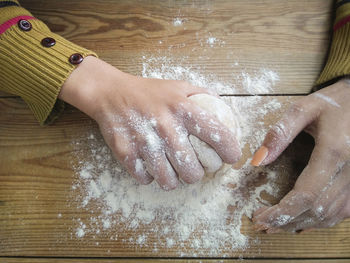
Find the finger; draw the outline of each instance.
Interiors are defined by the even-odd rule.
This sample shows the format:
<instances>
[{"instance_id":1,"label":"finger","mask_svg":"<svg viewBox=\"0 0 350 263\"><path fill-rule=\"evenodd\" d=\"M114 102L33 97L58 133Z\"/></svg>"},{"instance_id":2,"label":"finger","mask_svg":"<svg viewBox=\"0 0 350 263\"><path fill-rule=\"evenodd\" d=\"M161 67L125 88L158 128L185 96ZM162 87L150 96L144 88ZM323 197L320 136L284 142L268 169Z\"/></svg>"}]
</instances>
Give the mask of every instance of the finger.
<instances>
[{"instance_id":1,"label":"finger","mask_svg":"<svg viewBox=\"0 0 350 263\"><path fill-rule=\"evenodd\" d=\"M316 206L315 212L316 218L320 219L315 227L327 227L332 226L346 218L347 218L347 212L346 210L349 203L349 194L348 190L350 186L349 173L349 166L347 163L343 168L339 175L334 179L334 182L330 182L331 186L321 195L321 197Z\"/></svg>"},{"instance_id":2,"label":"finger","mask_svg":"<svg viewBox=\"0 0 350 263\"><path fill-rule=\"evenodd\" d=\"M292 233L300 231L307 229L315 228L315 227L317 223L316 219L310 209L297 217L296 219L289 223L280 227L281 230Z\"/></svg>"},{"instance_id":3,"label":"finger","mask_svg":"<svg viewBox=\"0 0 350 263\"><path fill-rule=\"evenodd\" d=\"M349 218L350 214L349 212L350 204L350 192L348 191L349 187L349 184L348 184L345 191L341 194L335 202L333 202L333 206L329 211L326 218L318 225L315 227L322 228L331 227L339 223L345 219ZM346 175L348 176L348 172Z\"/></svg>"},{"instance_id":4,"label":"finger","mask_svg":"<svg viewBox=\"0 0 350 263\"><path fill-rule=\"evenodd\" d=\"M193 183L200 180L204 176L204 172L203 168L197 158L192 146L189 141L188 134L187 130L184 128L184 124L180 121L174 119L168 115L164 115L156 128L157 132L164 142L164 149L166 156L177 173L182 180L187 183Z\"/></svg>"},{"instance_id":5,"label":"finger","mask_svg":"<svg viewBox=\"0 0 350 263\"><path fill-rule=\"evenodd\" d=\"M260 230L265 230L276 227L280 227L289 223L293 221L295 218L309 209L307 205L304 203L304 199L301 193L292 190L281 200L279 204L273 206L267 209L263 212L254 217L254 221L259 229Z\"/></svg>"},{"instance_id":6,"label":"finger","mask_svg":"<svg viewBox=\"0 0 350 263\"><path fill-rule=\"evenodd\" d=\"M151 183L154 179L151 175L147 173L144 161L141 157L142 156L135 155L135 153L127 155L127 156L121 163L127 170L129 174L133 177L140 183L146 185Z\"/></svg>"},{"instance_id":7,"label":"finger","mask_svg":"<svg viewBox=\"0 0 350 263\"><path fill-rule=\"evenodd\" d=\"M162 189L166 190L166 191L174 189L177 187L178 183L177 175L167 159L165 154L162 150L156 151L150 151L148 147L142 147L141 155L145 161L145 165L148 173L153 176Z\"/></svg>"},{"instance_id":8,"label":"finger","mask_svg":"<svg viewBox=\"0 0 350 263\"><path fill-rule=\"evenodd\" d=\"M265 206L261 207L253 213L253 218L254 218L265 211L269 208L268 206Z\"/></svg>"},{"instance_id":9,"label":"finger","mask_svg":"<svg viewBox=\"0 0 350 263\"><path fill-rule=\"evenodd\" d=\"M290 223L282 227L283 230L293 232L304 229L325 227L334 222L339 222L341 216L339 215L347 200L348 178L348 170L344 167L340 170L336 167L334 167L329 175L325 174L326 171L316 174L321 182L319 186L314 184L313 187L320 193L310 209L298 217ZM305 186L307 184L307 180L312 181L316 179L311 176L302 182ZM331 165L335 166L335 164L327 164L325 165ZM327 180L322 179L327 177Z\"/></svg>"},{"instance_id":10,"label":"finger","mask_svg":"<svg viewBox=\"0 0 350 263\"><path fill-rule=\"evenodd\" d=\"M138 155L137 151L132 142L127 138L131 138L125 134L116 133L116 132L111 133L111 132L107 133L101 130L106 142L112 151L116 158L132 177L133 177L140 183L145 185L149 184L153 181L153 177L149 175L146 171L143 160L140 155Z\"/></svg>"},{"instance_id":11,"label":"finger","mask_svg":"<svg viewBox=\"0 0 350 263\"><path fill-rule=\"evenodd\" d=\"M258 222L256 221L258 216L259 215L261 214L268 209L270 208L266 206L264 206L260 208L254 212L252 217L252 221L254 224L254 229L255 231L259 231L268 229L268 226L264 224L255 224Z\"/></svg>"},{"instance_id":12,"label":"finger","mask_svg":"<svg viewBox=\"0 0 350 263\"><path fill-rule=\"evenodd\" d=\"M335 176L339 172L337 164L338 162L338 158L330 155L327 151L323 151L324 147L320 144L316 144L308 165L303 171L297 180L293 190L286 195L280 202L280 203L266 210L254 218L257 224L265 227L281 227L296 221L301 215L312 208L322 193L329 184L330 178Z\"/></svg>"},{"instance_id":13,"label":"finger","mask_svg":"<svg viewBox=\"0 0 350 263\"><path fill-rule=\"evenodd\" d=\"M274 161L287 147L293 140L304 128L310 124L317 118L319 110L316 104L309 103L310 98L306 97L293 104L290 108L276 124L270 129L265 137L264 141L262 145L254 155L251 164L255 166L264 165L268 164Z\"/></svg>"},{"instance_id":14,"label":"finger","mask_svg":"<svg viewBox=\"0 0 350 263\"><path fill-rule=\"evenodd\" d=\"M218 121L217 121L215 117L209 113L208 113L195 105L191 104L187 106L187 114L184 119L185 126L191 135L192 134L208 144L215 150L224 162L232 164L239 160L241 153L240 146L235 136L225 125Z\"/></svg>"},{"instance_id":15,"label":"finger","mask_svg":"<svg viewBox=\"0 0 350 263\"><path fill-rule=\"evenodd\" d=\"M340 209L333 214L329 216L320 218L317 216L310 210L306 212L302 215L298 217L298 219L292 222L291 223L281 227L284 231L289 232L295 232L300 231L304 232L304 230L330 227L340 222L343 218L341 214ZM344 200L340 200L338 201L343 203ZM340 198L343 199L343 197Z\"/></svg>"},{"instance_id":16,"label":"finger","mask_svg":"<svg viewBox=\"0 0 350 263\"><path fill-rule=\"evenodd\" d=\"M196 155L189 141L186 130L182 126L178 126L170 135L170 132L166 138L166 154L168 158L178 175L184 182L189 183L193 183L199 181L204 175L204 170L202 166L198 160Z\"/></svg>"},{"instance_id":17,"label":"finger","mask_svg":"<svg viewBox=\"0 0 350 263\"><path fill-rule=\"evenodd\" d=\"M309 232L304 230L331 227L337 224L349 216L347 210L349 205L349 201L350 193L348 193L349 185L348 173L349 173L348 167L341 171L341 175L337 176L335 181L331 183L331 187L329 188L320 195L320 198L314 206L314 208L307 211L298 217L290 223L285 225L280 228L281 229L288 232L294 232L302 230L303 233Z\"/></svg>"}]
</instances>

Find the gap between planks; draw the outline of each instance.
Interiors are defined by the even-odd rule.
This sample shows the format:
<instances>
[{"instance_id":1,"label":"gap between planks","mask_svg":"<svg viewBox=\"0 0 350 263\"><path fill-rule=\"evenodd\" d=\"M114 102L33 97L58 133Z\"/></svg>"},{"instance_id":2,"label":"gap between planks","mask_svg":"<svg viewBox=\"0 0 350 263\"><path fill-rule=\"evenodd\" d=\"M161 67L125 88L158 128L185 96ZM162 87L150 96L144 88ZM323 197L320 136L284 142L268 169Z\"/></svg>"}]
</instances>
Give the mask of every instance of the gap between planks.
<instances>
[{"instance_id":1,"label":"gap between planks","mask_svg":"<svg viewBox=\"0 0 350 263\"><path fill-rule=\"evenodd\" d=\"M267 263L271 262L276 263L341 263L346 263L350 262L350 258L324 259L307 259L299 258L289 259L269 258L241 259L233 258L235 259L209 258L211 259L205 258L163 258L103 258L105 257L97 258L80 258L68 257L66 258L60 257L0 257L1 263L24 263L33 262L34 259L36 263L42 263L46 262L51 263L95 263L99 262L106 263L117 263L121 262L126 263L151 262L168 263L173 262L200 263L198 262L205 263L220 262L225 263L234 262L257 263Z\"/></svg>"}]
</instances>

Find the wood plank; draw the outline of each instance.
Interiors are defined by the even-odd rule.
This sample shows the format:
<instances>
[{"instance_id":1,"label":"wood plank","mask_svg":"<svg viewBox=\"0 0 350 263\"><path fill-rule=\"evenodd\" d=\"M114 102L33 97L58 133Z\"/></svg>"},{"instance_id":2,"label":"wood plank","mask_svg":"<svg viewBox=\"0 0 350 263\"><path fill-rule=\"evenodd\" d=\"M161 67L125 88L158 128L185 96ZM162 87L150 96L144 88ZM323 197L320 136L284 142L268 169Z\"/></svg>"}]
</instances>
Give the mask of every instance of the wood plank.
<instances>
[{"instance_id":1,"label":"wood plank","mask_svg":"<svg viewBox=\"0 0 350 263\"><path fill-rule=\"evenodd\" d=\"M45 258L1 258L3 263L26 263L35 261L37 263L92 263L100 262L103 263L117 263L121 262L126 263L150 262L165 263L170 263L174 262L183 263L207 263L218 262L218 260L216 259L179 259L124 259L67 259ZM285 259L287 260L276 259L278 260L272 259L267 260L255 259L244 259L244 262L249 263L312 263L349 263L350 259L325 259L309 260L305 259L301 260ZM219 261L219 262L224 263L242 262L243 259L223 259Z\"/></svg>"},{"instance_id":2,"label":"wood plank","mask_svg":"<svg viewBox=\"0 0 350 263\"><path fill-rule=\"evenodd\" d=\"M286 93L291 94L308 93L321 70L328 46L333 0L313 0L309 1L289 0L276 1L272 0L247 1L243 0L227 1L227 0L151 1L128 0L114 1L72 0L56 1L22 0L21 4L49 25L51 29L76 43L96 51L101 58L124 71L140 75L145 64L149 64L149 57L157 58L158 68L161 63L160 58L166 57L169 64L191 69L205 76L214 75L216 80L236 86L228 94L238 94L247 92L236 78L242 77L242 71L255 77L261 69L269 69L275 71L281 79L270 93Z\"/></svg>"},{"instance_id":3,"label":"wood plank","mask_svg":"<svg viewBox=\"0 0 350 263\"><path fill-rule=\"evenodd\" d=\"M244 250L233 250L228 247L221 247L219 254L211 254L208 249L190 247L191 237L184 247L169 247L160 245L157 234L151 232L153 226L149 224L141 225L133 230L124 228L122 224L100 234L90 233L79 239L76 235L76 230L79 225L78 218L82 222L91 222L91 218L101 216L98 203L94 203L90 208L84 208L79 200L79 191L73 190L72 186L82 179L74 173L75 157L78 152L73 143L76 138L84 138L79 146L83 149L89 148L87 133L98 130L96 124L81 113L71 107L67 109L64 115L52 126L40 127L24 103L19 99L0 99L0 256L87 257L176 257L183 253L190 256L201 255L236 257L301 258L343 258L350 257L350 219L332 228L299 235L283 234L268 235L260 233L255 233L249 220L245 217L240 231L251 237L250 247ZM281 190L280 195L287 192L300 168L301 154L293 155L297 148L292 148L284 155L291 160L291 167L275 165L279 175L276 183ZM290 97L261 97L262 105L274 99L287 105L296 98ZM128 237L137 237L142 233L150 233L146 243L141 247ZM267 125L275 121L281 113L282 109L263 117L262 121ZM252 98L248 97L225 98L228 102L235 103ZM252 154L245 148L243 161ZM270 197L271 202L276 202L280 196ZM301 143L303 151L298 151L305 153L305 142ZM251 187L262 182L258 180L253 182ZM151 249L158 243L157 250ZM119 239L113 239L116 233Z\"/></svg>"}]
</instances>

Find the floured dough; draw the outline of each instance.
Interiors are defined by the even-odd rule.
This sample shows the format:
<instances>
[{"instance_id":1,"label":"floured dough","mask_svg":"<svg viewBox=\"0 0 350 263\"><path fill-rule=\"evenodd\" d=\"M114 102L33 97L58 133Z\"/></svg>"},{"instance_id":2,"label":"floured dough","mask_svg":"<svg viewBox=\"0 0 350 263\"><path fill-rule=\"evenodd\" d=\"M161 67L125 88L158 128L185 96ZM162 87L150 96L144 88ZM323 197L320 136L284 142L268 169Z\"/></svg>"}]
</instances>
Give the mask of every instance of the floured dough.
<instances>
[{"instance_id":1,"label":"floured dough","mask_svg":"<svg viewBox=\"0 0 350 263\"><path fill-rule=\"evenodd\" d=\"M226 126L236 135L237 139L239 139L241 134L239 124L236 117L233 113L231 108L222 100L216 97L206 94L195 94L188 98L201 108L206 111L214 115L217 119L219 121ZM189 135L189 139L196 153L198 158L205 170L206 174L212 174L216 173L220 170L225 168L225 166L221 159L214 149L204 142L193 135Z\"/></svg>"}]
</instances>

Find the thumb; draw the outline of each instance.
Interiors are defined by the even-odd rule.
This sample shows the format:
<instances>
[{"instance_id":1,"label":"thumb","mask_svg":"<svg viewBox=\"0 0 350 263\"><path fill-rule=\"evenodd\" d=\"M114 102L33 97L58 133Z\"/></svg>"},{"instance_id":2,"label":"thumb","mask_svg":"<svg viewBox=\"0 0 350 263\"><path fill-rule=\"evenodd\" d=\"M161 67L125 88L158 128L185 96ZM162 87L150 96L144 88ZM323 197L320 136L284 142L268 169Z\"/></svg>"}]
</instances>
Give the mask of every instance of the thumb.
<instances>
[{"instance_id":1,"label":"thumb","mask_svg":"<svg viewBox=\"0 0 350 263\"><path fill-rule=\"evenodd\" d=\"M268 132L261 147L256 151L251 162L253 166L265 165L269 164L275 160L287 147L302 130L309 125L318 117L319 113L319 108L316 103L308 96L299 100L291 105L291 106L283 116Z\"/></svg>"}]
</instances>

